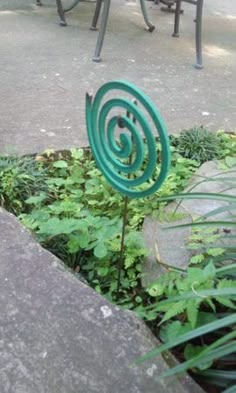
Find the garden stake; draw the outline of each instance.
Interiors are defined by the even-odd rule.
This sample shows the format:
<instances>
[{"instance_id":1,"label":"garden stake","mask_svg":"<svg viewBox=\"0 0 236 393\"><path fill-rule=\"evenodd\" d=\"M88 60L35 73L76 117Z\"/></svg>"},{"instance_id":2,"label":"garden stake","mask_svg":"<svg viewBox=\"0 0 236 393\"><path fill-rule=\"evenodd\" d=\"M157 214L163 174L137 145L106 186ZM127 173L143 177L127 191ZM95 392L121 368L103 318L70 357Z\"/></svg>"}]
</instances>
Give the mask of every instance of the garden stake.
<instances>
[{"instance_id":1,"label":"garden stake","mask_svg":"<svg viewBox=\"0 0 236 393\"><path fill-rule=\"evenodd\" d=\"M125 238L125 231L127 222L128 206L128 198L126 195L124 198L124 206L123 217L122 232L121 239L120 252L119 261L117 267L118 271L117 286L116 297L118 300L119 296L120 288L121 277L121 273L124 263L124 250L125 242L124 244Z\"/></svg>"},{"instance_id":2,"label":"garden stake","mask_svg":"<svg viewBox=\"0 0 236 393\"><path fill-rule=\"evenodd\" d=\"M128 210L128 202L129 198L142 198L151 195L159 189L167 176L170 164L170 152L169 141L164 123L159 113L150 99L132 84L124 81L113 81L105 84L99 89L94 97L90 95L86 94L86 123L88 136L92 153L99 169L110 184L124 196L124 206L120 253L118 265L117 294L117 298L119 295L121 280L121 274L123 266L125 243L124 244ZM156 168L158 160L156 148L156 142L153 133L153 128L157 131L161 147L161 163L160 172L155 180ZM117 98L109 98L105 102L105 96L112 90L121 91L131 95L135 100L131 100L125 97ZM126 129L126 133L121 132L116 139L116 127ZM138 102L150 117L148 118L137 105ZM113 116L114 108L119 108L119 114Z\"/></svg>"},{"instance_id":3,"label":"garden stake","mask_svg":"<svg viewBox=\"0 0 236 393\"><path fill-rule=\"evenodd\" d=\"M117 289L116 296L117 300L119 298L119 294L121 277L121 273L124 263L124 257L125 237L125 231L127 222L128 212L128 198L126 195L124 198L124 209L123 213L122 230L121 240L119 261L117 267L118 272L117 285ZM118 116L117 123L120 129L124 128L124 126L122 122L122 118ZM132 163L133 151L132 151L129 158L129 165ZM127 110L126 114L129 119L131 115L132 114L128 111ZM136 121L135 116L134 115L132 119L132 120L135 125ZM136 99L135 101L135 99L131 101L136 105L138 104ZM130 178L132 174L128 174L128 178ZM132 146L133 144L133 139L132 141ZM132 140L132 135L131 138Z\"/></svg>"}]
</instances>

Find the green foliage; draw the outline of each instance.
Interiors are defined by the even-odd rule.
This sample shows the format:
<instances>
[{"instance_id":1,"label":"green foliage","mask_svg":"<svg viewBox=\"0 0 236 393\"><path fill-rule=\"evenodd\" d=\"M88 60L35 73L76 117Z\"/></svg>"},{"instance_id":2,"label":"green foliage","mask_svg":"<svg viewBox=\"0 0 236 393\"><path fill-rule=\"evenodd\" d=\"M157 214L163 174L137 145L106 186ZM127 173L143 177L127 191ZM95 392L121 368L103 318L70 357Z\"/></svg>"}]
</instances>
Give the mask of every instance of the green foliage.
<instances>
[{"instance_id":1,"label":"green foliage","mask_svg":"<svg viewBox=\"0 0 236 393\"><path fill-rule=\"evenodd\" d=\"M188 247L198 253L191 258L189 267L183 272L172 271L168 272L148 288L149 295L154 298L144 309L138 308L138 312L147 320L159 321L160 331L160 337L165 343L139 360L143 361L159 354L166 350L175 348L175 353L181 353L185 361L161 376L165 377L183 372L189 369L201 380L218 387L225 388L230 392L234 386L235 378L236 352L236 282L235 278L236 266L236 236L233 230L235 225L235 216L231 213L235 211L236 201L235 191L231 194L190 193L175 195L171 197L162 198L163 201L175 199L207 199L224 201L228 204L213 210L191 224L181 225L174 227L177 229L184 226L192 226L194 230ZM221 181L225 182L227 193L230 189L235 190L235 169L233 166ZM222 220L214 220L214 215L225 214Z\"/></svg>"},{"instance_id":2,"label":"green foliage","mask_svg":"<svg viewBox=\"0 0 236 393\"><path fill-rule=\"evenodd\" d=\"M220 305L224 305L228 311L236 309L235 299L236 289L236 281L226 278L219 278L217 275L217 270L212 262L211 262L203 268L189 267L182 275L181 272L169 272L162 276L146 289L148 293L153 299L152 304L145 308L137 308L137 312L144 318L148 320L156 320L157 316L160 318L159 325L178 316L188 322L193 329L198 325L198 319L203 309L208 312L215 312ZM227 295L223 294L228 297L222 297L220 292L225 288L232 288L232 294ZM205 291L212 292L207 290L212 290L213 296L200 295ZM214 289L219 289L216 295ZM188 295L192 293L193 297Z\"/></svg>"},{"instance_id":3,"label":"green foliage","mask_svg":"<svg viewBox=\"0 0 236 393\"><path fill-rule=\"evenodd\" d=\"M29 212L20 214L20 218L25 225L34 232L41 244L56 255L70 267L81 274L97 291L106 295L109 299L114 300L116 288L117 272L116 266L118 262L120 253L121 218L123 201L121 196L111 189L95 166L93 161L88 153L74 149L66 160L59 157L55 162L55 158L50 151L49 157L41 156L41 160L48 171L45 181L47 188L47 192L43 191L23 201ZM123 298L138 284L141 270L140 261L147 253L139 231L135 226L128 223L126 231L124 262L124 270L121 277ZM141 215L136 209L136 215L139 223Z\"/></svg>"},{"instance_id":4,"label":"green foliage","mask_svg":"<svg viewBox=\"0 0 236 393\"><path fill-rule=\"evenodd\" d=\"M115 285L110 287L111 282L116 283L117 276L116 265L119 259L120 247L121 220L118 216L113 218L99 215L86 208L81 197L80 199L80 207L73 203L73 195L68 196L65 200L57 200L42 207L33 209L31 214L20 215L23 223L34 232L36 236L43 246L51 251L73 269L80 272L98 292L111 296L115 291ZM125 271L124 275L122 279L124 292L128 292L129 288L137 285L137 280L140 274L137 270L137 265L140 258L145 256L147 252L143 245L143 241L139 232L128 228L125 243L125 257L124 261ZM32 197L28 202L32 202Z\"/></svg>"},{"instance_id":5,"label":"green foliage","mask_svg":"<svg viewBox=\"0 0 236 393\"><path fill-rule=\"evenodd\" d=\"M225 387L231 386L224 367L224 358L230 355L236 365L234 353L235 349L236 267L236 247L223 242L226 233L219 231L219 221L212 221L210 230L206 225L208 218L220 213L226 213L235 210L236 202L234 197L222 194L200 195L198 193L180 194L203 159L198 154L209 157L207 148L196 150L198 155L191 159L184 157L176 139L172 147L172 167L166 182L158 192L148 198L129 201L124 251L124 262L121 274L121 286L119 304L123 307L133 309L155 329L164 343L154 354L178 345L177 350L185 360L183 364L170 371L170 374L190 369L203 379L209 381L216 380ZM49 150L39 157L0 157L0 191L1 205L19 216L23 223L30 229L41 244L56 255L85 280L97 291L116 303L117 275L117 266L119 261L123 206L123 198L108 185L93 161L89 151L74 149L69 152L56 153ZM194 254L186 271L176 270L168 271L157 280L145 291L141 286L142 260L147 254L140 231L145 216L152 215L161 217L163 208L169 200L185 198L205 198L224 200L228 206L214 210L193 224L194 230L188 246ZM230 175L225 176L226 189L235 181L234 170L234 157L235 141L233 137L220 133L217 137L220 144L219 156L223 158L222 167L230 169ZM227 221L221 220L220 225L227 229L235 224L231 216ZM224 377L215 371L225 371ZM235 239L235 234L230 232L231 239Z\"/></svg>"},{"instance_id":6,"label":"green foliage","mask_svg":"<svg viewBox=\"0 0 236 393\"><path fill-rule=\"evenodd\" d=\"M0 156L0 206L17 215L25 209L24 200L25 200L32 195L36 195L41 190L47 190L47 185L45 181L47 169L42 166L41 164L31 157L18 157Z\"/></svg>"},{"instance_id":7,"label":"green foliage","mask_svg":"<svg viewBox=\"0 0 236 393\"><path fill-rule=\"evenodd\" d=\"M24 195L16 194L21 207L17 212L24 225L33 231L39 242L87 280L91 286L111 300L115 300L117 273L117 268L120 252L120 242L123 206L123 197L111 188L96 166L88 150L74 149L70 152L56 153L50 150L39 156L28 158L32 165L39 168L40 174L44 174L43 182L33 191ZM181 191L199 164L194 161L183 158L173 149L173 156L172 169L166 182L162 189L149 198L129 201L128 220L126 228L124 260L124 268L121 275L121 293L122 303L129 304L134 288L140 287L141 261L147 252L143 245L143 240L139 229L145 216L159 210L160 205L157 197L174 192ZM14 192L18 192L17 185Z\"/></svg>"},{"instance_id":8,"label":"green foliage","mask_svg":"<svg viewBox=\"0 0 236 393\"><path fill-rule=\"evenodd\" d=\"M234 329L236 322L236 313L211 322L207 323L191 331L186 331L175 337L171 337L167 342L140 358L136 363L140 363L178 345L183 345L192 341L196 343L199 339L201 346L188 344L185 347L185 351L186 361L174 367L163 374L162 377L166 377L176 374L182 373L190 368L201 376L205 376L208 383L213 383L214 385L228 388L234 384L235 372L228 372L218 369L218 375L217 382L207 377L207 373L212 375L217 373L214 369L203 371L212 364L217 368L216 358L218 361L218 367L229 355L233 366L235 364L236 340L235 342L236 332ZM217 338L211 342L206 347L205 342L207 337L214 336L215 332Z\"/></svg>"},{"instance_id":9,"label":"green foliage","mask_svg":"<svg viewBox=\"0 0 236 393\"><path fill-rule=\"evenodd\" d=\"M212 257L223 256L227 257L227 246L222 244L223 238L223 233L219 229L211 228L194 228L188 242L187 248L193 251L194 255L190 258L190 264L201 264L203 265L209 261Z\"/></svg>"},{"instance_id":10,"label":"green foliage","mask_svg":"<svg viewBox=\"0 0 236 393\"><path fill-rule=\"evenodd\" d=\"M236 146L236 135L235 133L233 134L226 133L222 130L221 130L217 132L217 137L219 138L220 144L219 155L219 159L223 159L229 162L230 164L230 166L227 167L229 168L231 167L231 159L234 158L235 158ZM234 167L236 164L234 160L234 162Z\"/></svg>"},{"instance_id":11,"label":"green foliage","mask_svg":"<svg viewBox=\"0 0 236 393\"><path fill-rule=\"evenodd\" d=\"M219 158L221 153L220 154L221 141L219 137L215 134L202 127L201 128L195 127L194 128L187 130L182 131L179 137L175 138L173 143L177 148L180 154L184 157L192 159L202 163L210 160Z\"/></svg>"}]
</instances>

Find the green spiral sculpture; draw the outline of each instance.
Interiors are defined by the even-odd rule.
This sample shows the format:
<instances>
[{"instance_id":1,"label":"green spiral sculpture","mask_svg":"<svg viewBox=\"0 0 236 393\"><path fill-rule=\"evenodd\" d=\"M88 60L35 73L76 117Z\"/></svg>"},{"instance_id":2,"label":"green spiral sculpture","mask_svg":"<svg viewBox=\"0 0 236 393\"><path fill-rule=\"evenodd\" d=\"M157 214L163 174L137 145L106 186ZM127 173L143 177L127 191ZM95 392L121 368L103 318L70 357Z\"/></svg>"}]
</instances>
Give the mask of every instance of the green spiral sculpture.
<instances>
[{"instance_id":1,"label":"green spiral sculpture","mask_svg":"<svg viewBox=\"0 0 236 393\"><path fill-rule=\"evenodd\" d=\"M126 81L113 81L103 85L97 92L95 97L86 96L86 118L87 130L91 149L97 165L107 180L113 187L126 196L132 198L146 197L159 189L166 178L169 169L170 161L170 154L169 141L164 123L160 115L150 99L134 86ZM131 99L125 98L111 98L104 102L105 95L114 91L122 91L127 93L133 97L137 102L136 105ZM161 157L160 170L156 180L155 177L158 161L155 137L152 128L155 128L161 145ZM117 140L117 129L121 130ZM138 107L141 103L142 108ZM150 125L153 121L153 127Z\"/></svg>"}]
</instances>

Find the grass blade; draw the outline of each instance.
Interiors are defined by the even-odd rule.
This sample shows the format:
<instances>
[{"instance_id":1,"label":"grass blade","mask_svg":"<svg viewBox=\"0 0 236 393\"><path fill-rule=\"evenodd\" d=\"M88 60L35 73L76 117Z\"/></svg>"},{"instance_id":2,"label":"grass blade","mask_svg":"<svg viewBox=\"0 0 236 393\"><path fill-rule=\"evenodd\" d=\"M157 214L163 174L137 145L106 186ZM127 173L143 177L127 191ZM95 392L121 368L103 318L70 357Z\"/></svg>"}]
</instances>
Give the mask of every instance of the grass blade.
<instances>
[{"instance_id":1,"label":"grass blade","mask_svg":"<svg viewBox=\"0 0 236 393\"><path fill-rule=\"evenodd\" d=\"M220 226L227 227L236 227L236 222L232 221L211 221L201 222L198 221L194 222L185 224L181 224L176 226L172 226L165 228L162 229L167 230L175 228L193 227L208 226L215 226L222 227Z\"/></svg>"},{"instance_id":2,"label":"grass blade","mask_svg":"<svg viewBox=\"0 0 236 393\"><path fill-rule=\"evenodd\" d=\"M220 207L211 211L208 213L202 216L201 217L200 219L202 220L210 217L216 215L227 212L231 211L236 210L236 204L234 203L232 203L226 206Z\"/></svg>"},{"instance_id":3,"label":"grass blade","mask_svg":"<svg viewBox=\"0 0 236 393\"><path fill-rule=\"evenodd\" d=\"M229 288L213 289L197 291L187 292L183 294L176 296L169 297L168 299L158 302L158 305L153 304L146 307L147 310L153 309L158 310L159 306L161 306L165 304L172 303L183 300L187 300L197 298L217 297L218 296L236 296L236 287L231 287Z\"/></svg>"},{"instance_id":4,"label":"grass blade","mask_svg":"<svg viewBox=\"0 0 236 393\"><path fill-rule=\"evenodd\" d=\"M200 327L191 332L189 332L170 341L160 346L140 357L140 358L134 363L139 364L162 353L163 352L178 345L186 342L195 338L211 332L231 325L236 323L236 313L216 321L212 322Z\"/></svg>"},{"instance_id":5,"label":"grass blade","mask_svg":"<svg viewBox=\"0 0 236 393\"><path fill-rule=\"evenodd\" d=\"M223 393L236 393L236 385L235 385L233 386L232 386L225 390L224 391Z\"/></svg>"},{"instance_id":6,"label":"grass blade","mask_svg":"<svg viewBox=\"0 0 236 393\"><path fill-rule=\"evenodd\" d=\"M229 274L231 272L236 271L236 264L230 264L232 265L222 267L217 269L216 270L216 274L217 276L222 275Z\"/></svg>"},{"instance_id":7,"label":"grass blade","mask_svg":"<svg viewBox=\"0 0 236 393\"><path fill-rule=\"evenodd\" d=\"M225 201L231 203L235 203L236 197L232 195L228 195L217 193L204 193L196 192L194 193L185 193L175 194L168 196L158 198L159 201L164 201L178 199L204 199Z\"/></svg>"},{"instance_id":8,"label":"grass blade","mask_svg":"<svg viewBox=\"0 0 236 393\"><path fill-rule=\"evenodd\" d=\"M231 342L213 350L197 356L192 359L177 366L169 370L161 375L162 378L164 378L181 373L185 371L190 368L196 367L199 365L210 362L214 360L219 359L226 355L233 353L236 349L236 342L232 344Z\"/></svg>"},{"instance_id":9,"label":"grass blade","mask_svg":"<svg viewBox=\"0 0 236 393\"><path fill-rule=\"evenodd\" d=\"M230 381L236 381L236 373L235 371L217 370L212 369L208 370L207 370L199 372L199 374L207 377L224 379L229 382Z\"/></svg>"},{"instance_id":10,"label":"grass blade","mask_svg":"<svg viewBox=\"0 0 236 393\"><path fill-rule=\"evenodd\" d=\"M162 376L165 377L181 373L191 368L197 367L201 364L206 363L215 359L218 359L225 355L228 355L234 352L234 345L236 346L236 342L232 343L227 341L230 341L236 337L236 331L234 331L229 333L215 341L199 354L188 360L180 364L163 374ZM229 352L230 346L233 350ZM236 380L236 373L235 378Z\"/></svg>"}]
</instances>

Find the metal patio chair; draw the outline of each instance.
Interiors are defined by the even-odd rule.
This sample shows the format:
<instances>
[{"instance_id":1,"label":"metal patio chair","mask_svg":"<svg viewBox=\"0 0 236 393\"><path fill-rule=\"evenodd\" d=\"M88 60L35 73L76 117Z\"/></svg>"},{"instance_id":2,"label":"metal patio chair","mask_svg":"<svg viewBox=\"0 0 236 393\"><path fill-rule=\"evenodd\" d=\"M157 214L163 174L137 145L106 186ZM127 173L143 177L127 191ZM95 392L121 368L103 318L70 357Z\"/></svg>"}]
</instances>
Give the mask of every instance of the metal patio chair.
<instances>
[{"instance_id":1,"label":"metal patio chair","mask_svg":"<svg viewBox=\"0 0 236 393\"><path fill-rule=\"evenodd\" d=\"M203 67L202 52L202 16L203 4L203 0L175 0L176 4L175 11L175 15L174 28L173 37L179 37L179 26L181 10L181 3L184 2L195 5L196 7L196 17L195 21L196 25L195 37L196 45L196 59L195 68L200 69L204 68Z\"/></svg>"},{"instance_id":2,"label":"metal patio chair","mask_svg":"<svg viewBox=\"0 0 236 393\"><path fill-rule=\"evenodd\" d=\"M95 10L90 29L93 30L97 30L97 24L100 13L102 8L100 27L96 45L94 55L92 59L96 62L100 62L101 58L100 56L103 44L109 13L111 0L96 0L96 5ZM67 8L63 7L63 0L56 0L58 13L60 18L60 26L67 26L65 15L65 13L70 11L78 4L80 0L71 0L71 4ZM141 9L144 20L147 26L147 31L151 32L156 28L150 21L148 17L145 4L145 0L140 0ZM38 4L41 3L41 0L36 0ZM103 7L101 6L103 2Z\"/></svg>"},{"instance_id":3,"label":"metal patio chair","mask_svg":"<svg viewBox=\"0 0 236 393\"><path fill-rule=\"evenodd\" d=\"M167 7L161 7L161 10L167 12L171 12L175 13L174 32L172 37L179 37L179 30L180 14L183 14L183 10L181 8L181 3L186 2L192 4L196 6L196 20L195 18L196 26L196 31L195 35L196 45L196 59L195 68L199 69L203 69L202 52L202 18L203 0L154 0L155 4L163 3ZM171 8L176 4L175 9Z\"/></svg>"}]
</instances>

